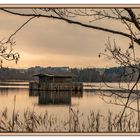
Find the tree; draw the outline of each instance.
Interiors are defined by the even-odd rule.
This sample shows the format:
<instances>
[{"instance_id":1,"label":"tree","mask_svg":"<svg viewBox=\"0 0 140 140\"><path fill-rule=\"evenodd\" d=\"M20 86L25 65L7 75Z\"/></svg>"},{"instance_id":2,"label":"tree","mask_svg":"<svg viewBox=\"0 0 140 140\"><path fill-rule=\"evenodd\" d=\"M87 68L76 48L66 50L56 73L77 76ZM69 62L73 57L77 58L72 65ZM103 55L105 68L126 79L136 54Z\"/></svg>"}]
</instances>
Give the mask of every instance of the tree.
<instances>
[{"instance_id":1,"label":"tree","mask_svg":"<svg viewBox=\"0 0 140 140\"><path fill-rule=\"evenodd\" d=\"M9 39L5 41L6 40L1 40L0 43L0 58L1 56L0 61L0 67L2 67L3 59L9 61L13 61L13 60L17 63L18 60L20 56L19 57L19 53L15 52L13 52L13 45L14 47L15 43L12 38L11 40L9 37Z\"/></svg>"}]
</instances>

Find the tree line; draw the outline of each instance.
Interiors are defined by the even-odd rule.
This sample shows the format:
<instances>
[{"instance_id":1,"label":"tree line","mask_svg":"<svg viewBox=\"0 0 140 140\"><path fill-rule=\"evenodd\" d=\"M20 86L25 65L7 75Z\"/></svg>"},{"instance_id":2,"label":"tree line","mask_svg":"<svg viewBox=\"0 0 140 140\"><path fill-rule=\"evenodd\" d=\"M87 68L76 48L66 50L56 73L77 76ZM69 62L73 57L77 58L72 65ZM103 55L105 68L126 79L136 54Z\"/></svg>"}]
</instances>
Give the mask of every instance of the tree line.
<instances>
[{"instance_id":1,"label":"tree line","mask_svg":"<svg viewBox=\"0 0 140 140\"><path fill-rule=\"evenodd\" d=\"M101 82L103 79L107 82L114 82L118 81L122 73L123 75L123 68L119 67L110 68L106 69L102 68L76 68L58 67L43 67L38 66L34 67L31 67L27 69L23 69L5 68L1 68L0 71L0 77L1 81L14 80L23 80L27 81L30 80L34 80L34 79L33 75L41 73L46 74L44 73L49 73L70 74L70 73L75 76L74 77L73 80L77 82Z\"/></svg>"}]
</instances>

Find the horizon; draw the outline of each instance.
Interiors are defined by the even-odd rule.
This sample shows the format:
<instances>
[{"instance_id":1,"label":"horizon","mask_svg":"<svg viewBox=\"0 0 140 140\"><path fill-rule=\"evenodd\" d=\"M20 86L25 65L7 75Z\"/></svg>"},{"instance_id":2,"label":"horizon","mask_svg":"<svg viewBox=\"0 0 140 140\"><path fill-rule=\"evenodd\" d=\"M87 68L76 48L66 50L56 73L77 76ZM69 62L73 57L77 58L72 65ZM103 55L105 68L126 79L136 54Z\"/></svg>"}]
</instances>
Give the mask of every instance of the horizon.
<instances>
[{"instance_id":1,"label":"horizon","mask_svg":"<svg viewBox=\"0 0 140 140\"><path fill-rule=\"evenodd\" d=\"M91 69L89 68L94 69L108 69L115 68L119 68L120 66L104 67L77 67L63 66L41 66L35 65L37 66L33 66L25 68L21 68L9 67L1 67L2 70L2 68L13 69L20 69L18 70L22 69L26 69L39 67L44 68L50 68L48 67L53 68L59 68L68 67L70 69L75 69L73 68L80 69L84 69L88 68Z\"/></svg>"}]
</instances>

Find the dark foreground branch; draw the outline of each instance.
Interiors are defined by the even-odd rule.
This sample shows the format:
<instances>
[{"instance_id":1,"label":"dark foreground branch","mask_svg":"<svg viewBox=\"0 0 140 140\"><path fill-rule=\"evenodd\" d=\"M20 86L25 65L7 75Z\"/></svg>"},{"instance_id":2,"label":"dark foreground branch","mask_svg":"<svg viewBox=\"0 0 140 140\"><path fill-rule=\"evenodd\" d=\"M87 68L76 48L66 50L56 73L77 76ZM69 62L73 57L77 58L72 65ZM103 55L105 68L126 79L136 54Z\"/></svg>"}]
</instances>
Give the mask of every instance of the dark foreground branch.
<instances>
[{"instance_id":1,"label":"dark foreground branch","mask_svg":"<svg viewBox=\"0 0 140 140\"><path fill-rule=\"evenodd\" d=\"M102 31L114 34L123 36L128 38L131 39L131 35L124 32L119 31L112 29L105 28L101 27L88 24L77 21L67 18L64 17L59 15L59 13L57 16L55 12L55 15L49 14L51 15L41 14L34 13L32 14L27 14L23 13L15 12L2 8L0 8L0 10L1 10L8 13L15 15L26 17L36 17L40 18L41 17L53 19L61 20L66 22L70 24L79 25L83 27L84 27L88 28ZM136 43L140 45L140 39L133 38Z\"/></svg>"}]
</instances>

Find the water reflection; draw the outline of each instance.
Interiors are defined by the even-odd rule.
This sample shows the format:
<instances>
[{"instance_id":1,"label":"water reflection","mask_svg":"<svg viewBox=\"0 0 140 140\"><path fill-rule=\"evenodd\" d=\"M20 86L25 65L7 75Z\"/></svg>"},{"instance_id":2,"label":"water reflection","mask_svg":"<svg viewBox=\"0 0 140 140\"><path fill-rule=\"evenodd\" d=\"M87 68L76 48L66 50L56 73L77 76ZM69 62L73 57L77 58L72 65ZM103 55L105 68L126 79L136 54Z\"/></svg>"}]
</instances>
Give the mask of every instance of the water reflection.
<instances>
[{"instance_id":1,"label":"water reflection","mask_svg":"<svg viewBox=\"0 0 140 140\"><path fill-rule=\"evenodd\" d=\"M30 97L34 96L38 96L39 95L39 91L38 90L34 90L33 92L33 90L29 90L29 95Z\"/></svg>"},{"instance_id":2,"label":"water reflection","mask_svg":"<svg viewBox=\"0 0 140 140\"><path fill-rule=\"evenodd\" d=\"M71 99L72 97L77 98L81 98L83 96L83 92L79 92L63 91L30 91L29 94L29 96L38 96L38 104L41 105L71 105Z\"/></svg>"},{"instance_id":3,"label":"water reflection","mask_svg":"<svg viewBox=\"0 0 140 140\"><path fill-rule=\"evenodd\" d=\"M0 96L4 95L15 94L23 92L27 92L28 90L29 89L23 88L13 88L7 87L1 88L0 86Z\"/></svg>"},{"instance_id":4,"label":"water reflection","mask_svg":"<svg viewBox=\"0 0 140 140\"><path fill-rule=\"evenodd\" d=\"M80 98L84 97L83 96L83 92L72 92L71 95L71 97Z\"/></svg>"},{"instance_id":5,"label":"water reflection","mask_svg":"<svg viewBox=\"0 0 140 140\"><path fill-rule=\"evenodd\" d=\"M49 92L45 91L40 91L39 94L38 102L41 106L41 104L50 105L50 104L53 105L57 104L58 105L70 105L71 103L71 93L67 92L57 92L53 91Z\"/></svg>"},{"instance_id":6,"label":"water reflection","mask_svg":"<svg viewBox=\"0 0 140 140\"><path fill-rule=\"evenodd\" d=\"M1 88L0 91L0 95L8 95L8 89L4 88Z\"/></svg>"}]
</instances>

